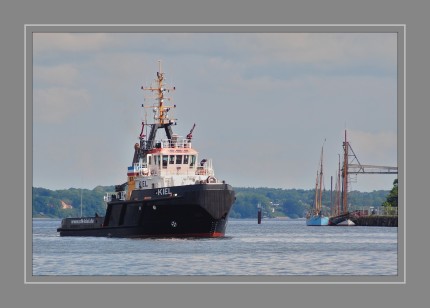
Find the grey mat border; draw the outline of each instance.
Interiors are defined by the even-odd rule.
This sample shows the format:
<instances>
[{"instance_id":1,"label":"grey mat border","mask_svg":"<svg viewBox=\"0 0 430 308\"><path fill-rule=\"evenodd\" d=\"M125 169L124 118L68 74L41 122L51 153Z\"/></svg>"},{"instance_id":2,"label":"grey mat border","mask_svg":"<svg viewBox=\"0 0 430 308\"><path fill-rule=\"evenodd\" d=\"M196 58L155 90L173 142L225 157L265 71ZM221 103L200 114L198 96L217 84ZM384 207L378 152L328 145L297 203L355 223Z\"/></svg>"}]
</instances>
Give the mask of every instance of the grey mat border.
<instances>
[{"instance_id":1,"label":"grey mat border","mask_svg":"<svg viewBox=\"0 0 430 308\"><path fill-rule=\"evenodd\" d=\"M26 284L78 284L82 283L97 284L257 284L306 284L310 283L325 284L404 284L406 280L406 255L405 251L406 221L406 198L405 141L406 129L405 74L406 26L399 24L366 25L326 24L298 25L269 24L261 25L237 25L233 24L223 25L184 24L172 25L113 25L27 24L25 28L26 95L25 113L26 119L25 131L26 135L25 152L26 169L25 204L24 212L25 218L25 250L24 279ZM31 215L32 157L31 153L32 143L32 34L39 32L85 32L89 33L104 32L127 33L133 32L164 33L219 33L223 32L240 33L261 33L290 32L301 33L305 32L322 33L398 33L398 88L397 93L398 107L398 156L399 178L399 216L398 239L398 276L392 276L36 276L32 276Z\"/></svg>"}]
</instances>

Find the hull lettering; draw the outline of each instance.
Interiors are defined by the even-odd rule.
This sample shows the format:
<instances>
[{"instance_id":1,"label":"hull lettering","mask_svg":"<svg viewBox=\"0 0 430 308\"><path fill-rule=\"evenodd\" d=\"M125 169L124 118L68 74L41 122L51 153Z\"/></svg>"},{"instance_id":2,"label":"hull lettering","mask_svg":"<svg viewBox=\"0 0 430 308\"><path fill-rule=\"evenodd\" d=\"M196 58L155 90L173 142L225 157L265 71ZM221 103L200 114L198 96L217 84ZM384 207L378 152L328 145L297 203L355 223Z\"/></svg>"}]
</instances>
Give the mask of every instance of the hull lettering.
<instances>
[{"instance_id":1,"label":"hull lettering","mask_svg":"<svg viewBox=\"0 0 430 308\"><path fill-rule=\"evenodd\" d=\"M170 188L159 188L161 189L157 189L156 194L160 196L171 195Z\"/></svg>"}]
</instances>

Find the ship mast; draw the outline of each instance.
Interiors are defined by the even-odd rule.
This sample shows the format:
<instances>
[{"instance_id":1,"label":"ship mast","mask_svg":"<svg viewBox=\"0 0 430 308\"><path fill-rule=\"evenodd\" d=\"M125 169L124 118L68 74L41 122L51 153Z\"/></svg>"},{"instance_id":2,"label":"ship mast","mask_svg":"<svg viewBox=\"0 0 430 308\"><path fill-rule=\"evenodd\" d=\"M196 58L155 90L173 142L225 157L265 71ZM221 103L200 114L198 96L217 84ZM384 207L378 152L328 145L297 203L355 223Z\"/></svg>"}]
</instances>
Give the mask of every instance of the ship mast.
<instances>
[{"instance_id":1,"label":"ship mast","mask_svg":"<svg viewBox=\"0 0 430 308\"><path fill-rule=\"evenodd\" d=\"M165 100L171 101L171 99L165 96L164 92L168 92L172 91L176 89L175 87L169 88L164 84L165 79L162 70L161 66L161 62L159 59L159 69L157 73L156 84L155 86L146 87L146 88L142 87L142 90L146 90L148 91L155 92L155 99L158 103L154 110L154 114L155 112L154 118L159 125L172 124L168 117L168 113L171 108L175 108L177 105L169 106L164 105Z\"/></svg>"},{"instance_id":2,"label":"ship mast","mask_svg":"<svg viewBox=\"0 0 430 308\"><path fill-rule=\"evenodd\" d=\"M314 213L315 215L318 211L319 190L318 185L318 180L319 172L317 171L316 181L315 188L315 213Z\"/></svg>"},{"instance_id":3,"label":"ship mast","mask_svg":"<svg viewBox=\"0 0 430 308\"><path fill-rule=\"evenodd\" d=\"M335 210L334 215L336 216L341 214L340 206L341 200L341 190L340 185L341 187L340 176L341 176L340 173L341 168L340 163L340 153L339 155L338 168L337 172L336 189L335 206Z\"/></svg>"},{"instance_id":4,"label":"ship mast","mask_svg":"<svg viewBox=\"0 0 430 308\"><path fill-rule=\"evenodd\" d=\"M133 163L137 163L139 158L145 156L146 153L154 147L157 130L164 128L168 140L172 139L173 132L170 126L174 124L176 119L170 118L168 114L171 109L176 107L176 105L165 105L165 101L171 101L171 98L166 96L165 92L175 91L176 87L168 87L165 83L164 73L161 66L161 62L159 59L159 68L156 75L155 84L148 87L141 87L142 90L149 91L155 95L151 97L157 102L151 106L144 106L147 108L152 108L154 115L154 124L146 124L152 127L149 135L145 141L144 136L141 132L140 139L140 145L136 150L139 154L134 156ZM143 127L144 123L142 123L142 133L143 131Z\"/></svg>"},{"instance_id":5,"label":"ship mast","mask_svg":"<svg viewBox=\"0 0 430 308\"><path fill-rule=\"evenodd\" d=\"M319 197L318 212L321 211L322 207L322 188L323 182L322 184L323 178L323 146L321 152L320 170L320 175L319 182L320 180L319 187Z\"/></svg>"},{"instance_id":6,"label":"ship mast","mask_svg":"<svg viewBox=\"0 0 430 308\"><path fill-rule=\"evenodd\" d=\"M343 174L342 173L343 179L343 211L342 215L348 212L348 203L347 205L348 199L347 197L348 193L348 155L349 144L347 141L347 132L345 129L345 140L343 144L344 151Z\"/></svg>"},{"instance_id":7,"label":"ship mast","mask_svg":"<svg viewBox=\"0 0 430 308\"><path fill-rule=\"evenodd\" d=\"M315 195L315 209L317 215L322 209L322 196L323 176L323 150L324 144L323 144L321 152L319 169L317 172L316 182Z\"/></svg>"}]
</instances>

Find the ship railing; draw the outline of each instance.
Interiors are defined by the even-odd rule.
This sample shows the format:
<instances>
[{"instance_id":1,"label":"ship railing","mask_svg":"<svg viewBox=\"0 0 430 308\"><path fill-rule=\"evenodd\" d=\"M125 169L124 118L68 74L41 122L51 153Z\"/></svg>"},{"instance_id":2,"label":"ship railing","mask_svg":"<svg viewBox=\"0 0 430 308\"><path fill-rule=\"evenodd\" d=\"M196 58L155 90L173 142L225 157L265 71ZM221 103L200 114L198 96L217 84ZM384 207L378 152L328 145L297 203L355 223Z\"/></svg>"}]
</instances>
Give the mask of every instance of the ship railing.
<instances>
[{"instance_id":1,"label":"ship railing","mask_svg":"<svg viewBox=\"0 0 430 308\"><path fill-rule=\"evenodd\" d=\"M165 166L150 166L145 163L140 162L133 164L134 172L141 176L145 176L149 177L154 176L184 175L188 176L195 175L201 175L214 176L214 171L212 161L212 159L204 159L201 163L197 165L193 163L189 165L185 164L175 165L177 164L168 164Z\"/></svg>"},{"instance_id":2,"label":"ship railing","mask_svg":"<svg viewBox=\"0 0 430 308\"><path fill-rule=\"evenodd\" d=\"M194 174L197 175L201 175L211 177L215 176L214 175L214 170L212 169L205 169L200 167L199 166Z\"/></svg>"},{"instance_id":3,"label":"ship railing","mask_svg":"<svg viewBox=\"0 0 430 308\"><path fill-rule=\"evenodd\" d=\"M155 168L151 169L150 168L149 175L154 176L164 176L181 175L190 176L199 175L214 176L214 169L210 167L204 166L197 166L199 167L187 168L183 168L179 167L173 168Z\"/></svg>"},{"instance_id":4,"label":"ship railing","mask_svg":"<svg viewBox=\"0 0 430 308\"><path fill-rule=\"evenodd\" d=\"M125 200L126 196L126 191L120 191L118 192L107 192L105 196L104 195L104 200L105 202L109 202L117 200L121 200L121 201Z\"/></svg>"},{"instance_id":5,"label":"ship railing","mask_svg":"<svg viewBox=\"0 0 430 308\"><path fill-rule=\"evenodd\" d=\"M203 175L214 176L214 171L211 158L210 160L209 158L204 164L197 167L195 173L197 175Z\"/></svg>"},{"instance_id":6,"label":"ship railing","mask_svg":"<svg viewBox=\"0 0 430 308\"><path fill-rule=\"evenodd\" d=\"M191 148L191 140L187 139L164 139L157 143L160 144L162 148Z\"/></svg>"}]
</instances>

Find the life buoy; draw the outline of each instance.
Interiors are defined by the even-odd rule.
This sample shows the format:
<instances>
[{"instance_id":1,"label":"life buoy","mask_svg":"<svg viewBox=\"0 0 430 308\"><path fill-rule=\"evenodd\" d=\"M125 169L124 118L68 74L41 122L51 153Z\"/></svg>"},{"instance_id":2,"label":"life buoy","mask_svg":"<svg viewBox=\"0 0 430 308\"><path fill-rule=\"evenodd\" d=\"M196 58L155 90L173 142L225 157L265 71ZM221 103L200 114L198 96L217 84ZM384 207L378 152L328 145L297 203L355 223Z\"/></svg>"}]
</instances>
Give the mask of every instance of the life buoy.
<instances>
[{"instance_id":1,"label":"life buoy","mask_svg":"<svg viewBox=\"0 0 430 308\"><path fill-rule=\"evenodd\" d=\"M216 178L212 177L214 176L209 176L206 181L208 183L216 183L217 182Z\"/></svg>"}]
</instances>

